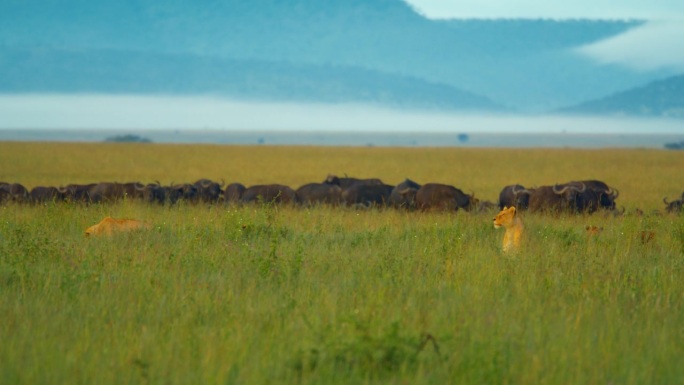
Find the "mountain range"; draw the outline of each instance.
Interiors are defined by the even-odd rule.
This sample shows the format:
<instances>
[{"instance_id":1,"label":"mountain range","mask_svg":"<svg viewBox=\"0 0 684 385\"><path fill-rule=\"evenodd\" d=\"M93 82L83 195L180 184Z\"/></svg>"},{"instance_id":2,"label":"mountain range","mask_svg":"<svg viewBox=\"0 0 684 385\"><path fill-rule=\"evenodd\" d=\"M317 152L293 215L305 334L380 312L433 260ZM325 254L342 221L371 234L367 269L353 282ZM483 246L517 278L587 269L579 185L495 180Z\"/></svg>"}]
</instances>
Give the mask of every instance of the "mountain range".
<instances>
[{"instance_id":1,"label":"mountain range","mask_svg":"<svg viewBox=\"0 0 684 385\"><path fill-rule=\"evenodd\" d=\"M400 0L223 0L168 0L161 2L146 0L55 0L35 2L4 0L0 7L0 93L88 93L214 95L253 100L367 103L403 108L505 112L558 112L682 117L682 75L668 70L636 71L624 67L597 63L578 53L576 48L618 35L645 23L640 20L430 20Z\"/></svg>"},{"instance_id":2,"label":"mountain range","mask_svg":"<svg viewBox=\"0 0 684 385\"><path fill-rule=\"evenodd\" d=\"M680 75L653 82L641 87L637 87L626 91L613 94L601 99L589 101L578 105L561 109L560 112L565 113L600 115L633 116L679 118L684 118L684 75Z\"/></svg>"}]
</instances>

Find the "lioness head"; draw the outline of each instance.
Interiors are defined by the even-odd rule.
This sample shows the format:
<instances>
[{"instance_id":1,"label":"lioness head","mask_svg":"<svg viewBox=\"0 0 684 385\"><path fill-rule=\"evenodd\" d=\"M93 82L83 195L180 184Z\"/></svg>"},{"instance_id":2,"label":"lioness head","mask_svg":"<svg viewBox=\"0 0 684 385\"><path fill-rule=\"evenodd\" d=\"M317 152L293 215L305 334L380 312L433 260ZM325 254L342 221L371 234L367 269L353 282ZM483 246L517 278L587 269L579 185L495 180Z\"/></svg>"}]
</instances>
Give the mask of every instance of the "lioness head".
<instances>
[{"instance_id":1,"label":"lioness head","mask_svg":"<svg viewBox=\"0 0 684 385\"><path fill-rule=\"evenodd\" d=\"M585 227L586 233L589 236L598 236L603 231L603 227L598 227L594 225L588 225Z\"/></svg>"},{"instance_id":2,"label":"lioness head","mask_svg":"<svg viewBox=\"0 0 684 385\"><path fill-rule=\"evenodd\" d=\"M496 228L505 227L513 222L513 220L516 214L516 209L512 206L510 207L504 207L496 216L493 220L494 227Z\"/></svg>"}]
</instances>

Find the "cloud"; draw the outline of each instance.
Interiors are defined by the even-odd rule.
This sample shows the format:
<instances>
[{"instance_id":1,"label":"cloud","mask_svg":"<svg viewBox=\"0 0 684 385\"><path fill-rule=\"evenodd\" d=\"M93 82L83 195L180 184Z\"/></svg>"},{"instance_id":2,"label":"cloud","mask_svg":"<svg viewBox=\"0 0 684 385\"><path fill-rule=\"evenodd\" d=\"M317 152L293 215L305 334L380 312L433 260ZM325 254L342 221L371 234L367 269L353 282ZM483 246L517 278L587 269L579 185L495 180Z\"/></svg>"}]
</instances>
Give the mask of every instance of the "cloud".
<instances>
[{"instance_id":1,"label":"cloud","mask_svg":"<svg viewBox=\"0 0 684 385\"><path fill-rule=\"evenodd\" d=\"M640 71L667 69L679 71L684 71L684 20L674 20L664 21L649 21L643 25L616 36L578 48L576 52L591 58L602 64L613 64L622 65Z\"/></svg>"},{"instance_id":2,"label":"cloud","mask_svg":"<svg viewBox=\"0 0 684 385\"><path fill-rule=\"evenodd\" d=\"M404 0L420 13L430 18L540 18L563 19L583 18L596 19L658 19L684 16L684 3L679 0L653 0L649 1L637 0L577 0L573 1L561 0L480 0L476 1L454 0Z\"/></svg>"},{"instance_id":3,"label":"cloud","mask_svg":"<svg viewBox=\"0 0 684 385\"><path fill-rule=\"evenodd\" d=\"M624 0L617 2L613 0L577 0L573 1L547 0L480 0L476 1L454 0L404 0L418 12L429 18L485 18L489 19L504 18L593 19L635 19L648 21L642 25L616 36L578 48L576 52L604 64L616 64L640 71L661 70L684 71L684 50L682 46L684 39L684 1L678 0Z\"/></svg>"},{"instance_id":4,"label":"cloud","mask_svg":"<svg viewBox=\"0 0 684 385\"><path fill-rule=\"evenodd\" d=\"M0 138L3 130L45 129L132 130L167 130L208 129L246 131L384 133L596 133L599 126L601 134L618 133L681 134L681 119L645 119L545 116L518 116L417 112L360 105L332 104L253 102L205 97L187 97L124 95L71 95L48 94L0 95Z\"/></svg>"}]
</instances>

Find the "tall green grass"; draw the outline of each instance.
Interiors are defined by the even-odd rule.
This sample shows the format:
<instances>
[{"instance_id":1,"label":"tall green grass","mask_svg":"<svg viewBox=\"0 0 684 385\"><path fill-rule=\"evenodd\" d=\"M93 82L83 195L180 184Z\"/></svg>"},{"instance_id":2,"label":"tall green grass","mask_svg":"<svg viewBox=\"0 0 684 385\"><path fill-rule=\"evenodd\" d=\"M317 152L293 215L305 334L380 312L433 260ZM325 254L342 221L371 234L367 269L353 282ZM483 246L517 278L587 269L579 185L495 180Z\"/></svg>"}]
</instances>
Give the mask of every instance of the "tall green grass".
<instances>
[{"instance_id":1,"label":"tall green grass","mask_svg":"<svg viewBox=\"0 0 684 385\"><path fill-rule=\"evenodd\" d=\"M601 215L552 217L522 213L526 228L522 251L511 256L500 253L502 233L491 226L494 213L428 213L319 207L308 209L266 206L231 207L181 204L168 208L127 201L110 205L2 205L0 216L0 383L15 384L185 384L189 383L232 384L341 384L528 383L551 384L674 384L684 378L681 359L684 348L684 220L680 216L650 214L663 209L662 197L679 197L684 158L675 152L648 150L554 150L415 148L314 148L96 144L0 143L0 180L33 186L105 181L188 182L204 178L249 184L282 183L292 187L323 180L328 173L380 178L395 185L404 179L451 184L494 202L504 184L519 183L531 186L577 179L601 179L620 190L618 205L626 209L624 216ZM153 229L106 238L84 238L84 230L108 215L146 220ZM599 237L586 237L585 225L604 227ZM655 239L643 243L641 231L653 231ZM646 211L646 216L635 216L636 207Z\"/></svg>"},{"instance_id":2,"label":"tall green grass","mask_svg":"<svg viewBox=\"0 0 684 385\"><path fill-rule=\"evenodd\" d=\"M332 384L536 383L543 384L673 384L683 379L684 330L684 220L675 216L570 216L557 218L522 214L527 228L521 252L506 256L499 251L503 234L491 225L493 213L428 213L319 207L308 209L266 206L230 207L180 204L169 208L124 201L113 205L47 205L38 207L14 205L0 206L0 382L10 384L87 384L156 383L262 384L273 383ZM107 215L142 219L152 224L154 229L104 238L85 238L82 231ZM598 237L587 238L583 227L589 223L605 228ZM657 238L643 244L640 231L654 231Z\"/></svg>"}]
</instances>

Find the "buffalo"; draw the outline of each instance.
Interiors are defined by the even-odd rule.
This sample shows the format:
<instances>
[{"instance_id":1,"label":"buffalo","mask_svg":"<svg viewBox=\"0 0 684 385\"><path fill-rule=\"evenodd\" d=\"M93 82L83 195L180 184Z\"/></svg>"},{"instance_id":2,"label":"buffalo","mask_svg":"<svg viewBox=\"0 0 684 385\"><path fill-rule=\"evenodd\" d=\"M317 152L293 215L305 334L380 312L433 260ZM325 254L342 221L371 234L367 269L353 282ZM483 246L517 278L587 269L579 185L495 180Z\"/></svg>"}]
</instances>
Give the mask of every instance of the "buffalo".
<instances>
[{"instance_id":1,"label":"buffalo","mask_svg":"<svg viewBox=\"0 0 684 385\"><path fill-rule=\"evenodd\" d=\"M113 182L101 182L90 188L89 195L90 201L94 203L107 202L114 202L123 199L144 199L144 185L138 182L129 182L125 183Z\"/></svg>"},{"instance_id":2,"label":"buffalo","mask_svg":"<svg viewBox=\"0 0 684 385\"><path fill-rule=\"evenodd\" d=\"M384 184L381 180L377 178L361 179L357 178L347 177L340 178L334 175L328 175L326 179L322 182L328 184L339 185L343 190L357 184L374 185L382 185Z\"/></svg>"},{"instance_id":3,"label":"buffalo","mask_svg":"<svg viewBox=\"0 0 684 385\"><path fill-rule=\"evenodd\" d=\"M529 201L531 190L526 189L525 187L519 184L508 185L503 188L500 193L498 206L501 211L506 207L516 207L516 211L525 210L529 207Z\"/></svg>"},{"instance_id":4,"label":"buffalo","mask_svg":"<svg viewBox=\"0 0 684 385\"><path fill-rule=\"evenodd\" d=\"M29 192L26 187L19 183L14 183L0 182L0 191L3 191L0 194L0 201L4 200L8 201L19 202L24 202L28 201L29 196Z\"/></svg>"},{"instance_id":5,"label":"buffalo","mask_svg":"<svg viewBox=\"0 0 684 385\"><path fill-rule=\"evenodd\" d=\"M122 198L127 199L144 199L144 191L145 185L139 182L129 182L122 185L123 189L123 194Z\"/></svg>"},{"instance_id":6,"label":"buffalo","mask_svg":"<svg viewBox=\"0 0 684 385\"><path fill-rule=\"evenodd\" d=\"M224 193L224 204L232 204L239 203L246 189L244 185L240 183L235 182L226 186Z\"/></svg>"},{"instance_id":7,"label":"buffalo","mask_svg":"<svg viewBox=\"0 0 684 385\"><path fill-rule=\"evenodd\" d=\"M396 208L400 208L411 209L415 208L415 196L417 192L421 185L407 178L402 182L393 188L389 198L389 205Z\"/></svg>"},{"instance_id":8,"label":"buffalo","mask_svg":"<svg viewBox=\"0 0 684 385\"><path fill-rule=\"evenodd\" d=\"M476 205L476 212L481 213L485 212L489 212L495 209L498 209L498 204L494 202L488 201L478 201Z\"/></svg>"},{"instance_id":9,"label":"buffalo","mask_svg":"<svg viewBox=\"0 0 684 385\"><path fill-rule=\"evenodd\" d=\"M9 192L3 189L0 189L0 203L3 203L11 200L11 196Z\"/></svg>"},{"instance_id":10,"label":"buffalo","mask_svg":"<svg viewBox=\"0 0 684 385\"><path fill-rule=\"evenodd\" d=\"M60 187L59 189L64 195L66 201L70 202L87 203L91 203L90 193L91 189L97 185L95 182L90 184L70 184L64 187Z\"/></svg>"},{"instance_id":11,"label":"buffalo","mask_svg":"<svg viewBox=\"0 0 684 385\"><path fill-rule=\"evenodd\" d=\"M596 208L601 209L614 210L616 207L615 201L619 195L619 192L616 188L608 186L606 183L598 180L584 180L578 182L585 185L589 191L591 191L595 194L595 198L597 202Z\"/></svg>"},{"instance_id":12,"label":"buffalo","mask_svg":"<svg viewBox=\"0 0 684 385\"><path fill-rule=\"evenodd\" d=\"M682 196L679 200L668 201L667 198L663 198L663 202L664 202L666 206L665 210L667 213L676 214L681 213L684 207L684 194L682 194Z\"/></svg>"},{"instance_id":13,"label":"buffalo","mask_svg":"<svg viewBox=\"0 0 684 385\"><path fill-rule=\"evenodd\" d=\"M582 181L574 181L563 184L557 184L553 186L554 192L558 193L564 196L568 202L567 208L565 207L566 211L577 213L592 213L600 208L600 200L599 193L595 190L589 187Z\"/></svg>"},{"instance_id":14,"label":"buffalo","mask_svg":"<svg viewBox=\"0 0 684 385\"><path fill-rule=\"evenodd\" d=\"M592 213L598 210L607 210L614 211L616 208L615 200L619 195L619 191L609 186L604 182L596 180L583 180L579 181L574 181L555 186L557 190L561 189L567 186L573 186L578 190L576 194L570 193L574 195L574 206L571 207L572 210L579 213Z\"/></svg>"},{"instance_id":15,"label":"buffalo","mask_svg":"<svg viewBox=\"0 0 684 385\"><path fill-rule=\"evenodd\" d=\"M416 192L415 199L417 208L424 211L432 209L438 209L451 211L455 211L461 209L468 211L477 205L478 200L474 198L474 194L468 195L456 187L449 185L437 183L429 183L421 186Z\"/></svg>"},{"instance_id":16,"label":"buffalo","mask_svg":"<svg viewBox=\"0 0 684 385\"><path fill-rule=\"evenodd\" d=\"M241 202L248 203L269 203L288 204L295 203L296 199L296 195L294 190L291 187L279 184L270 184L268 185L254 185L247 188L244 192L241 198Z\"/></svg>"},{"instance_id":17,"label":"buffalo","mask_svg":"<svg viewBox=\"0 0 684 385\"><path fill-rule=\"evenodd\" d=\"M211 203L216 203L222 198L224 193L222 188L225 183L222 182L221 184L208 179L201 179L192 184L197 188L197 197L199 201Z\"/></svg>"},{"instance_id":18,"label":"buffalo","mask_svg":"<svg viewBox=\"0 0 684 385\"><path fill-rule=\"evenodd\" d=\"M586 186L574 183L550 186L541 186L532 190L529 200L529 212L549 212L553 213L570 212L574 212L578 211L578 196L586 191Z\"/></svg>"},{"instance_id":19,"label":"buffalo","mask_svg":"<svg viewBox=\"0 0 684 385\"><path fill-rule=\"evenodd\" d=\"M58 188L53 186L35 186L29 193L29 201L38 204L40 203L55 202L53 203L62 202L65 200L65 193Z\"/></svg>"},{"instance_id":20,"label":"buffalo","mask_svg":"<svg viewBox=\"0 0 684 385\"><path fill-rule=\"evenodd\" d=\"M372 184L361 184L357 183L347 188L342 190L341 196L343 203L349 206L365 207L382 206L387 205L394 186L383 184L378 185Z\"/></svg>"},{"instance_id":21,"label":"buffalo","mask_svg":"<svg viewBox=\"0 0 684 385\"><path fill-rule=\"evenodd\" d=\"M195 185L187 183L174 184L172 183L168 188L168 193L167 198L169 203L174 204L179 201L183 200L191 203L195 203L198 201L199 197L198 198L199 193L197 188Z\"/></svg>"},{"instance_id":22,"label":"buffalo","mask_svg":"<svg viewBox=\"0 0 684 385\"><path fill-rule=\"evenodd\" d=\"M149 183L142 187L136 187L137 194L141 194L143 202L162 204L166 203L169 193L169 186L162 186L158 181L154 183Z\"/></svg>"},{"instance_id":23,"label":"buffalo","mask_svg":"<svg viewBox=\"0 0 684 385\"><path fill-rule=\"evenodd\" d=\"M342 197L341 199L342 190L340 186L335 184L317 183L309 183L300 187L295 191L297 202L298 203L305 206L310 206L318 204L324 204L337 205L341 203Z\"/></svg>"}]
</instances>

